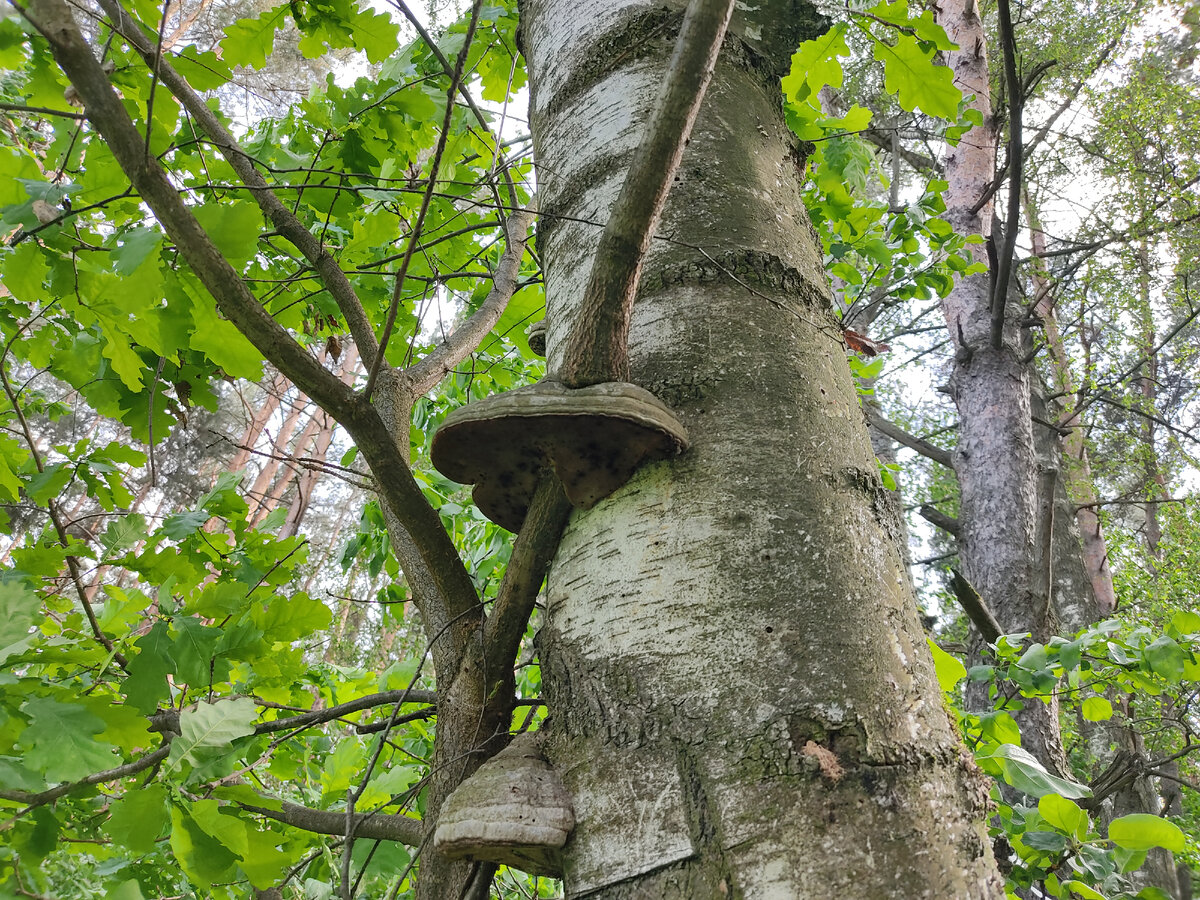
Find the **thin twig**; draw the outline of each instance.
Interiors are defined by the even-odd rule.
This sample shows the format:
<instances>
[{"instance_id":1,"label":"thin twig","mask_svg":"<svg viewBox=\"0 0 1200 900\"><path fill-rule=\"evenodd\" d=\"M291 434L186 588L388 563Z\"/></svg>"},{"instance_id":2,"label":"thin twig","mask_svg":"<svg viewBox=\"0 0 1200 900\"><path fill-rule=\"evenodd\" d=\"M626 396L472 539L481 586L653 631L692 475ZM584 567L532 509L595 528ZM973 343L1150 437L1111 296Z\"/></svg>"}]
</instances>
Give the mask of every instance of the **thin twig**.
<instances>
[{"instance_id":1,"label":"thin twig","mask_svg":"<svg viewBox=\"0 0 1200 900\"><path fill-rule=\"evenodd\" d=\"M465 37L452 74L441 131L431 160L427 184L415 222L411 229L409 242L397 272L388 314L383 331L380 337L378 354L372 362L362 395L365 400L369 400L384 361L387 346L395 326L408 267L416 249L437 182L437 176L449 134L455 107L454 98L457 93L482 6L482 0L475 0Z\"/></svg>"}]
</instances>

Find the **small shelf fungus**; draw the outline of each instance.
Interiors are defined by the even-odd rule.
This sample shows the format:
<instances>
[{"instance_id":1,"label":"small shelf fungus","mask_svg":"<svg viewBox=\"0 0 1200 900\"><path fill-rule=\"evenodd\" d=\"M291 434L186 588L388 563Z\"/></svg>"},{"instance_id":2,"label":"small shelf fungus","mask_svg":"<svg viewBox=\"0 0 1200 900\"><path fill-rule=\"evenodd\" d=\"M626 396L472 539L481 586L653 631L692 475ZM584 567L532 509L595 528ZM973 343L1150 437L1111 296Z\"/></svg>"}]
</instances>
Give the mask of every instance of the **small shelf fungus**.
<instances>
[{"instance_id":1,"label":"small shelf fungus","mask_svg":"<svg viewBox=\"0 0 1200 900\"><path fill-rule=\"evenodd\" d=\"M545 320L541 320L530 325L526 332L527 341L532 352L539 356L545 357L546 353L546 338L547 328Z\"/></svg>"},{"instance_id":2,"label":"small shelf fungus","mask_svg":"<svg viewBox=\"0 0 1200 900\"><path fill-rule=\"evenodd\" d=\"M643 388L625 382L610 382L573 389L549 380L529 386L493 396L455 410L436 433L431 450L432 462L443 475L461 483L474 484L474 501L487 518L514 532L520 529L541 474L552 468L572 506L588 509L623 485L643 463L679 454L688 446L687 432L668 407Z\"/></svg>"},{"instance_id":3,"label":"small shelf fungus","mask_svg":"<svg viewBox=\"0 0 1200 900\"><path fill-rule=\"evenodd\" d=\"M539 733L527 733L516 737L509 746L483 765L452 792L443 805L434 839L436 850L449 858L467 858L507 865L533 874L562 876L561 850L576 822L570 796L558 775L541 755Z\"/></svg>"}]
</instances>

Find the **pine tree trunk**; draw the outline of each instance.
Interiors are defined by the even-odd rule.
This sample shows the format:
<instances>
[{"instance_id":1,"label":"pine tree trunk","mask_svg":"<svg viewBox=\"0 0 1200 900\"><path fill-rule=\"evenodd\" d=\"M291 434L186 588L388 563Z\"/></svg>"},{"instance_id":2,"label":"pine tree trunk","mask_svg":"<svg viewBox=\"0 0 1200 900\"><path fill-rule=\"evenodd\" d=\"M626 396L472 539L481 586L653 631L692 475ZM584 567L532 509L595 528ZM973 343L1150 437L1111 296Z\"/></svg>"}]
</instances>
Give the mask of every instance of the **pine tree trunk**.
<instances>
[{"instance_id":1,"label":"pine tree trunk","mask_svg":"<svg viewBox=\"0 0 1200 900\"><path fill-rule=\"evenodd\" d=\"M594 898L895 898L998 898L1004 895L981 826L984 792L942 705L897 542L900 529L883 490L829 305L828 280L799 195L801 152L784 128L777 78L797 43L821 28L811 8L783 0L738 9L658 234L646 264L630 337L633 378L673 407L689 428L693 447L678 460L647 466L611 498L573 516L548 581L548 621L540 636L544 684L551 711L548 752L574 797L577 825L566 850L566 894ZM600 232L658 88L680 16L680 4L528 0L522 4L524 49L531 68L531 116L539 170L540 242L547 276L550 368L554 368Z\"/></svg>"},{"instance_id":2,"label":"pine tree trunk","mask_svg":"<svg viewBox=\"0 0 1200 900\"><path fill-rule=\"evenodd\" d=\"M291 386L283 374L276 373L268 386L264 388L264 395L257 408L254 410L238 445L238 450L228 464L227 471L239 472L250 462L253 449L271 417L279 407L282 399Z\"/></svg>"},{"instance_id":3,"label":"pine tree trunk","mask_svg":"<svg viewBox=\"0 0 1200 900\"><path fill-rule=\"evenodd\" d=\"M949 334L956 351L949 390L960 415L959 437L953 460L960 489L959 554L965 576L978 591L1005 632L1031 632L1035 641L1046 641L1055 631L1049 592L1054 580L1045 530L1052 527L1051 505L1040 503L1039 484L1053 490L1050 472L1039 470L1034 434L1030 367L1025 361L1018 303L1009 298L1000 348L992 346L992 283L987 272L961 279L942 304ZM984 197L995 176L996 137L991 113L986 38L976 0L948 0L940 6L937 19L960 49L947 54L956 82L983 116L983 124L970 130L944 160L946 217L960 234L992 236L993 203ZM1029 702L1017 715L1025 747L1053 772L1066 770L1056 703ZM975 245L976 260L987 263L982 245ZM970 697L974 706L986 702L986 698Z\"/></svg>"}]
</instances>

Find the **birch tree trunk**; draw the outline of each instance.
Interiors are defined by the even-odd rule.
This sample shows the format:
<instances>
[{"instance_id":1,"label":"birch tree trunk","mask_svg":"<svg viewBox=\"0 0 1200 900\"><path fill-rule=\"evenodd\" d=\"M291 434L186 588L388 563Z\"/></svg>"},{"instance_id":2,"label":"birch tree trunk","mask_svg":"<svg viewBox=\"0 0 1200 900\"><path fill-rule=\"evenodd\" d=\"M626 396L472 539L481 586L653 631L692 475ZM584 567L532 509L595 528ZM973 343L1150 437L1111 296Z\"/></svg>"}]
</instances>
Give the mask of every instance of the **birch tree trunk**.
<instances>
[{"instance_id":1,"label":"birch tree trunk","mask_svg":"<svg viewBox=\"0 0 1200 900\"><path fill-rule=\"evenodd\" d=\"M998 898L1004 895L981 825L985 789L960 747L940 698L897 543L900 530L881 483L829 306L828 280L798 192L803 155L784 127L777 79L795 45L821 28L811 8L786 0L770 0L737 12L646 266L631 331L632 378L671 405L689 428L693 447L680 459L645 467L620 491L570 522L547 582L548 620L540 635L544 685L551 712L547 751L574 796L577 825L565 850L567 896L597 898L895 898ZM553 372L603 224L659 87L682 7L629 0L527 0L522 5L524 50L531 69L531 112L539 175L540 243L547 275L549 367Z\"/></svg>"}]
</instances>

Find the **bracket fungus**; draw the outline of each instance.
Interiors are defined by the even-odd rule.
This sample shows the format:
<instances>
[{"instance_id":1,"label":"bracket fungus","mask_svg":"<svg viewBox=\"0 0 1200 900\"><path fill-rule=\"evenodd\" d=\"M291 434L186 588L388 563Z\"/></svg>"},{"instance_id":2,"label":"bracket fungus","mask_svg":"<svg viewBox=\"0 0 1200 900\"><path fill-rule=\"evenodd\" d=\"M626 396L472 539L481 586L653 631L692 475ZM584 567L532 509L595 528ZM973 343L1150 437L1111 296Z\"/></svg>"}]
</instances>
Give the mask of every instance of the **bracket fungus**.
<instances>
[{"instance_id":1,"label":"bracket fungus","mask_svg":"<svg viewBox=\"0 0 1200 900\"><path fill-rule=\"evenodd\" d=\"M516 737L509 746L483 765L452 792L443 805L434 837L435 850L451 858L468 858L504 864L534 874L562 876L561 850L576 822L570 796L556 772L541 755L539 733L529 732Z\"/></svg>"},{"instance_id":2,"label":"bracket fungus","mask_svg":"<svg viewBox=\"0 0 1200 900\"><path fill-rule=\"evenodd\" d=\"M514 532L520 529L542 472L552 468L573 507L588 509L623 485L643 463L676 455L688 447L687 431L670 410L651 393L631 383L611 382L573 389L553 381L543 381L455 409L436 433L431 450L432 462L441 473L460 483L475 484L474 501L487 518Z\"/></svg>"},{"instance_id":3,"label":"bracket fungus","mask_svg":"<svg viewBox=\"0 0 1200 900\"><path fill-rule=\"evenodd\" d=\"M539 356L545 357L546 353L546 338L547 328L545 320L541 320L530 325L526 332L527 341L532 352Z\"/></svg>"},{"instance_id":4,"label":"bracket fungus","mask_svg":"<svg viewBox=\"0 0 1200 900\"><path fill-rule=\"evenodd\" d=\"M491 397L452 412L435 436L431 453L434 467L456 482L475 484L474 501L486 516L509 530L519 531L542 474L552 468L572 506L587 509L623 485L642 463L681 453L688 445L686 430L670 410L649 392L629 382L628 334L641 267L673 181L729 23L733 0L691 0L685 13L660 96L598 242L587 284L568 334L557 372L543 382Z\"/></svg>"}]
</instances>

